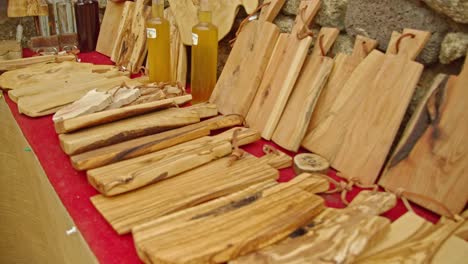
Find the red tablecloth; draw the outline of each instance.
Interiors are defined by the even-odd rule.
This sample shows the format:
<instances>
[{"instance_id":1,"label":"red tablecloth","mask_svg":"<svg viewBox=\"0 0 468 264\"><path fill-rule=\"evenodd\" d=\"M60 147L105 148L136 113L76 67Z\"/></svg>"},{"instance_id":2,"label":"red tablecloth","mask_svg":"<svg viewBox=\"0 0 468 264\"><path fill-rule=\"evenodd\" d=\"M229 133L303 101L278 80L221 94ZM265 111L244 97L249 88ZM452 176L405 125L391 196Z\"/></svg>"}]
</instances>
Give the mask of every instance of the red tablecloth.
<instances>
[{"instance_id":1,"label":"red tablecloth","mask_svg":"<svg viewBox=\"0 0 468 264\"><path fill-rule=\"evenodd\" d=\"M3 93L13 115L34 152L37 156L47 175L49 180L83 236L98 259L102 263L139 263L131 235L118 235L92 205L89 198L97 194L96 190L87 183L85 173L76 171L72 166L68 156L60 149L58 137L54 130L51 116L32 118L19 114L15 103L10 100L6 93ZM109 58L96 52L80 54L81 62L91 62L97 64L112 64ZM257 156L263 156L262 147L265 143L278 147L272 143L261 140L242 148ZM383 215L393 221L407 211L400 200L396 207ZM328 207L342 208L343 205L338 194L324 195ZM415 212L432 222L437 222L438 216L426 210L414 205ZM294 171L289 168L281 171L280 182L287 181L294 177ZM361 190L355 187L348 195L349 202ZM338 180L334 172L330 172L330 176ZM29 55L26 51L24 55Z\"/></svg>"}]
</instances>

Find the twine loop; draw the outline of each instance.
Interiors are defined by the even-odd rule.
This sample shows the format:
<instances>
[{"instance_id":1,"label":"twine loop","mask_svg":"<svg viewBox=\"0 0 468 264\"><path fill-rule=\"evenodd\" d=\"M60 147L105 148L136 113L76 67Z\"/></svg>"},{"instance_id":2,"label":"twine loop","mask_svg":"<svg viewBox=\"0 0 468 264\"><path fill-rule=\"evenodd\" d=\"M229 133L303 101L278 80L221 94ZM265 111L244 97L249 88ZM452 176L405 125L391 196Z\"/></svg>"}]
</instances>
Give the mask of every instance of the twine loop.
<instances>
[{"instance_id":1,"label":"twine loop","mask_svg":"<svg viewBox=\"0 0 468 264\"><path fill-rule=\"evenodd\" d=\"M299 40L301 40L309 36L312 37L313 37L314 34L313 33L309 28L304 17L304 13L307 7L305 6L300 10L300 14L299 14L301 21L303 24L303 26L301 30L296 35Z\"/></svg>"},{"instance_id":2,"label":"twine loop","mask_svg":"<svg viewBox=\"0 0 468 264\"><path fill-rule=\"evenodd\" d=\"M415 34L411 33L404 33L406 34L402 34L398 39L396 43L396 53L399 53L400 45L400 44L402 40L403 39L408 37L415 38L416 36Z\"/></svg>"},{"instance_id":3,"label":"twine loop","mask_svg":"<svg viewBox=\"0 0 468 264\"><path fill-rule=\"evenodd\" d=\"M242 130L241 128L238 128L233 131L233 134L231 142L233 149L232 154L231 152L229 164L228 166L232 166L234 162L240 159L244 156L245 152L245 151L239 148L238 136L239 134Z\"/></svg>"},{"instance_id":4,"label":"twine loop","mask_svg":"<svg viewBox=\"0 0 468 264\"><path fill-rule=\"evenodd\" d=\"M232 48L238 36L243 29L246 24L251 21L251 18L264 7L270 5L271 2L265 2L259 6L250 14L244 19L241 22L235 34L235 37L229 41L229 45L230 44Z\"/></svg>"}]
</instances>

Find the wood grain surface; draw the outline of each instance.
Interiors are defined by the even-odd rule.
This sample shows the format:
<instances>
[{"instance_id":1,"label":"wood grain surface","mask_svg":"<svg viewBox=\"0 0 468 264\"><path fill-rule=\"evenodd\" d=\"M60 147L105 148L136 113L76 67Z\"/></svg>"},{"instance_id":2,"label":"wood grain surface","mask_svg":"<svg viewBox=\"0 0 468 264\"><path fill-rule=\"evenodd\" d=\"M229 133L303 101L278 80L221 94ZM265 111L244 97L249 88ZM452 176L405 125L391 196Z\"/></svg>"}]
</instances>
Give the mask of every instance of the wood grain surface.
<instances>
[{"instance_id":1,"label":"wood grain surface","mask_svg":"<svg viewBox=\"0 0 468 264\"><path fill-rule=\"evenodd\" d=\"M105 12L101 23L100 30L96 46L96 51L100 53L110 57L112 54L113 49L117 42L115 42L118 33L120 21L124 7L124 2L119 2L107 1Z\"/></svg>"}]
</instances>

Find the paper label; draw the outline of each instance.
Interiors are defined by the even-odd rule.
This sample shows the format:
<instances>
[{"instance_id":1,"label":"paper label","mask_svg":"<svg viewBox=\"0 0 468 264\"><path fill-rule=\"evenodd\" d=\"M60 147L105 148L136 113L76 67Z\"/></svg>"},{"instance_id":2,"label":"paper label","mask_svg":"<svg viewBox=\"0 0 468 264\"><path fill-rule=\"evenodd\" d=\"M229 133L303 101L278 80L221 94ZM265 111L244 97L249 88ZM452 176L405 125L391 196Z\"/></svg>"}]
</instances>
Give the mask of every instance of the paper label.
<instances>
[{"instance_id":1,"label":"paper label","mask_svg":"<svg viewBox=\"0 0 468 264\"><path fill-rule=\"evenodd\" d=\"M198 45L198 35L194 33L192 33L192 45Z\"/></svg>"},{"instance_id":2,"label":"paper label","mask_svg":"<svg viewBox=\"0 0 468 264\"><path fill-rule=\"evenodd\" d=\"M148 28L146 29L147 37L148 38L155 39L157 37L157 33L155 28Z\"/></svg>"}]
</instances>

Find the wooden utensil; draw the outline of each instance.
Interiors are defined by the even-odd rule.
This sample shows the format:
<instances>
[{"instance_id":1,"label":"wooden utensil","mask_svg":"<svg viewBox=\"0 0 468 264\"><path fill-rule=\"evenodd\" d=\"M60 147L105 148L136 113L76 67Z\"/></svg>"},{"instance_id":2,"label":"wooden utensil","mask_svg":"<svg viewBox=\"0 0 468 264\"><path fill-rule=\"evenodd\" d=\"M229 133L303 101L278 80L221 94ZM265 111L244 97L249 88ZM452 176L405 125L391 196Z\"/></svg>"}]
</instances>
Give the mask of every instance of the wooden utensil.
<instances>
[{"instance_id":1,"label":"wooden utensil","mask_svg":"<svg viewBox=\"0 0 468 264\"><path fill-rule=\"evenodd\" d=\"M307 55L308 50L313 38L304 34L305 28L307 28L311 21L318 11L320 6L320 1L316 0L303 0L300 5L297 17L291 34L288 38L286 47L274 50L280 55L273 54L272 58L282 63L275 64L270 63L268 69L269 73L265 74L246 118L248 126L262 132L262 137L268 140L270 139L279 120Z\"/></svg>"},{"instance_id":2,"label":"wooden utensil","mask_svg":"<svg viewBox=\"0 0 468 264\"><path fill-rule=\"evenodd\" d=\"M181 173L226 156L232 152L233 148L230 142L237 127L217 136L200 138L192 141L157 152L105 166L100 168L90 170L87 172L88 180L98 191L107 196L111 196L129 191L157 182L167 179ZM259 138L257 132L248 129L244 129L238 133L237 140L242 142L242 145L254 142Z\"/></svg>"},{"instance_id":3,"label":"wooden utensil","mask_svg":"<svg viewBox=\"0 0 468 264\"><path fill-rule=\"evenodd\" d=\"M117 121L109 123L68 134L60 134L59 138L61 146L65 153L70 154L77 154L102 147L143 136L149 135L195 123L200 122L200 118L213 116L217 115L217 108L213 105L206 105L202 107L173 108Z\"/></svg>"},{"instance_id":4,"label":"wooden utensil","mask_svg":"<svg viewBox=\"0 0 468 264\"><path fill-rule=\"evenodd\" d=\"M363 191L356 198L346 209L337 209L327 208L307 225L296 232L291 234L289 238L281 242L230 262L231 264L250 263L350 263L389 229L390 225L389 220L378 215L394 207L396 203L396 199L395 195L387 193L374 193L370 191Z\"/></svg>"},{"instance_id":5,"label":"wooden utensil","mask_svg":"<svg viewBox=\"0 0 468 264\"><path fill-rule=\"evenodd\" d=\"M282 147L291 151L298 151L307 129L318 98L324 85L327 81L329 75L333 67L333 59L326 56L339 34L339 30L335 28L329 28L323 27L320 31L315 44L312 54L306 60L283 112L273 135L272 140Z\"/></svg>"},{"instance_id":6,"label":"wooden utensil","mask_svg":"<svg viewBox=\"0 0 468 264\"><path fill-rule=\"evenodd\" d=\"M96 126L131 117L155 111L172 107L176 105L181 105L191 100L191 95L184 95L182 96L146 103L122 107L122 108L107 110L95 113L56 122L54 124L57 134L68 133L85 128Z\"/></svg>"},{"instance_id":7,"label":"wooden utensil","mask_svg":"<svg viewBox=\"0 0 468 264\"><path fill-rule=\"evenodd\" d=\"M276 16L286 0L274 0L268 5L263 7L258 21L252 21L247 24L236 39L236 41L210 98L210 102L215 103L222 114L238 114L246 116L256 93L276 43L279 36L279 30L277 26L271 23Z\"/></svg>"},{"instance_id":8,"label":"wooden utensil","mask_svg":"<svg viewBox=\"0 0 468 264\"><path fill-rule=\"evenodd\" d=\"M111 56L114 45L116 45L115 39L116 39L119 28L119 24L118 22L122 16L122 13L124 9L124 2L119 2L107 1L106 7L104 15L102 19L101 26L98 38L96 47L96 51L107 56Z\"/></svg>"},{"instance_id":9,"label":"wooden utensil","mask_svg":"<svg viewBox=\"0 0 468 264\"><path fill-rule=\"evenodd\" d=\"M332 114L306 138L312 144L310 150L328 159L333 167L342 173L345 178L357 180L363 184L372 184L378 176L395 137L423 69L422 65L412 61L422 49L430 36L429 32L405 29L403 38L399 33L393 34L389 47L389 55L384 55L375 50L358 66L337 98L331 109ZM390 54L398 43L399 49L396 55Z\"/></svg>"},{"instance_id":10,"label":"wooden utensil","mask_svg":"<svg viewBox=\"0 0 468 264\"><path fill-rule=\"evenodd\" d=\"M156 219L159 217L201 204L237 192L254 185L271 186L277 184L275 181L279 175L278 170L285 164L291 165L291 158L282 152L269 153L258 159L248 153L233 164L231 157L225 157L180 174L175 177L126 194L113 197L98 195L90 198L94 205L119 234L127 233L134 227Z\"/></svg>"},{"instance_id":11,"label":"wooden utensil","mask_svg":"<svg viewBox=\"0 0 468 264\"><path fill-rule=\"evenodd\" d=\"M468 63L465 61L465 66L458 77L441 75L436 78L433 85L421 102L407 126L401 140L389 162L384 172L379 184L395 192L400 188L406 191L429 197L445 205L451 211L448 212L443 208L418 197L408 196L408 198L418 204L439 214L448 216L462 212L468 200L468 194L465 189L468 184L468 177L466 173L468 164L468 149L462 140L468 132L468 125L464 99L467 95L466 83L468 79Z\"/></svg>"},{"instance_id":12,"label":"wooden utensil","mask_svg":"<svg viewBox=\"0 0 468 264\"><path fill-rule=\"evenodd\" d=\"M248 14L254 12L258 5L258 0L208 0L208 4L209 8L212 12L212 23L218 27L218 40L220 40L226 36L230 31L239 7L243 6ZM192 46L192 27L198 23L198 1L186 0L169 0L170 6L173 12L178 26L181 33L182 41L185 45Z\"/></svg>"},{"instance_id":13,"label":"wooden utensil","mask_svg":"<svg viewBox=\"0 0 468 264\"><path fill-rule=\"evenodd\" d=\"M377 44L375 40L358 35L356 38L353 50L351 55L349 55L342 53L337 54L334 59L334 65L327 82L320 94L314 109L312 115L306 134L302 143L302 146L307 149L312 148L308 139L309 135L315 128L319 126L322 121L327 119L329 115L334 114L330 112L332 106L353 72L362 61L370 52L376 48Z\"/></svg>"},{"instance_id":14,"label":"wooden utensil","mask_svg":"<svg viewBox=\"0 0 468 264\"><path fill-rule=\"evenodd\" d=\"M280 240L298 227L303 225L323 209L323 200L307 190L312 179L306 174L295 178L291 182L285 183L260 191L253 195L244 197L239 203L235 203L208 211L202 209L190 219L174 220L162 222L157 220L147 224L143 227L134 230L135 243L143 261L149 263L153 262L166 263L222 263ZM180 251L180 247L185 248L184 252ZM299 183L300 179L305 181Z\"/></svg>"},{"instance_id":15,"label":"wooden utensil","mask_svg":"<svg viewBox=\"0 0 468 264\"><path fill-rule=\"evenodd\" d=\"M122 13L119 26L115 40L115 45L112 52L111 60L117 64L125 67L130 72L135 73L139 71L145 57L147 49L146 42L146 21L151 12L151 7L144 5L145 0L137 0L133 2L128 1L124 3L124 7Z\"/></svg>"},{"instance_id":16,"label":"wooden utensil","mask_svg":"<svg viewBox=\"0 0 468 264\"><path fill-rule=\"evenodd\" d=\"M142 137L112 145L76 155L71 157L73 167L78 170L86 170L104 166L124 160L137 157L160 150L185 142L198 138L209 135L210 131L225 128L241 125L243 121L239 116L219 116L197 123L183 127L174 129L153 135Z\"/></svg>"}]
</instances>

